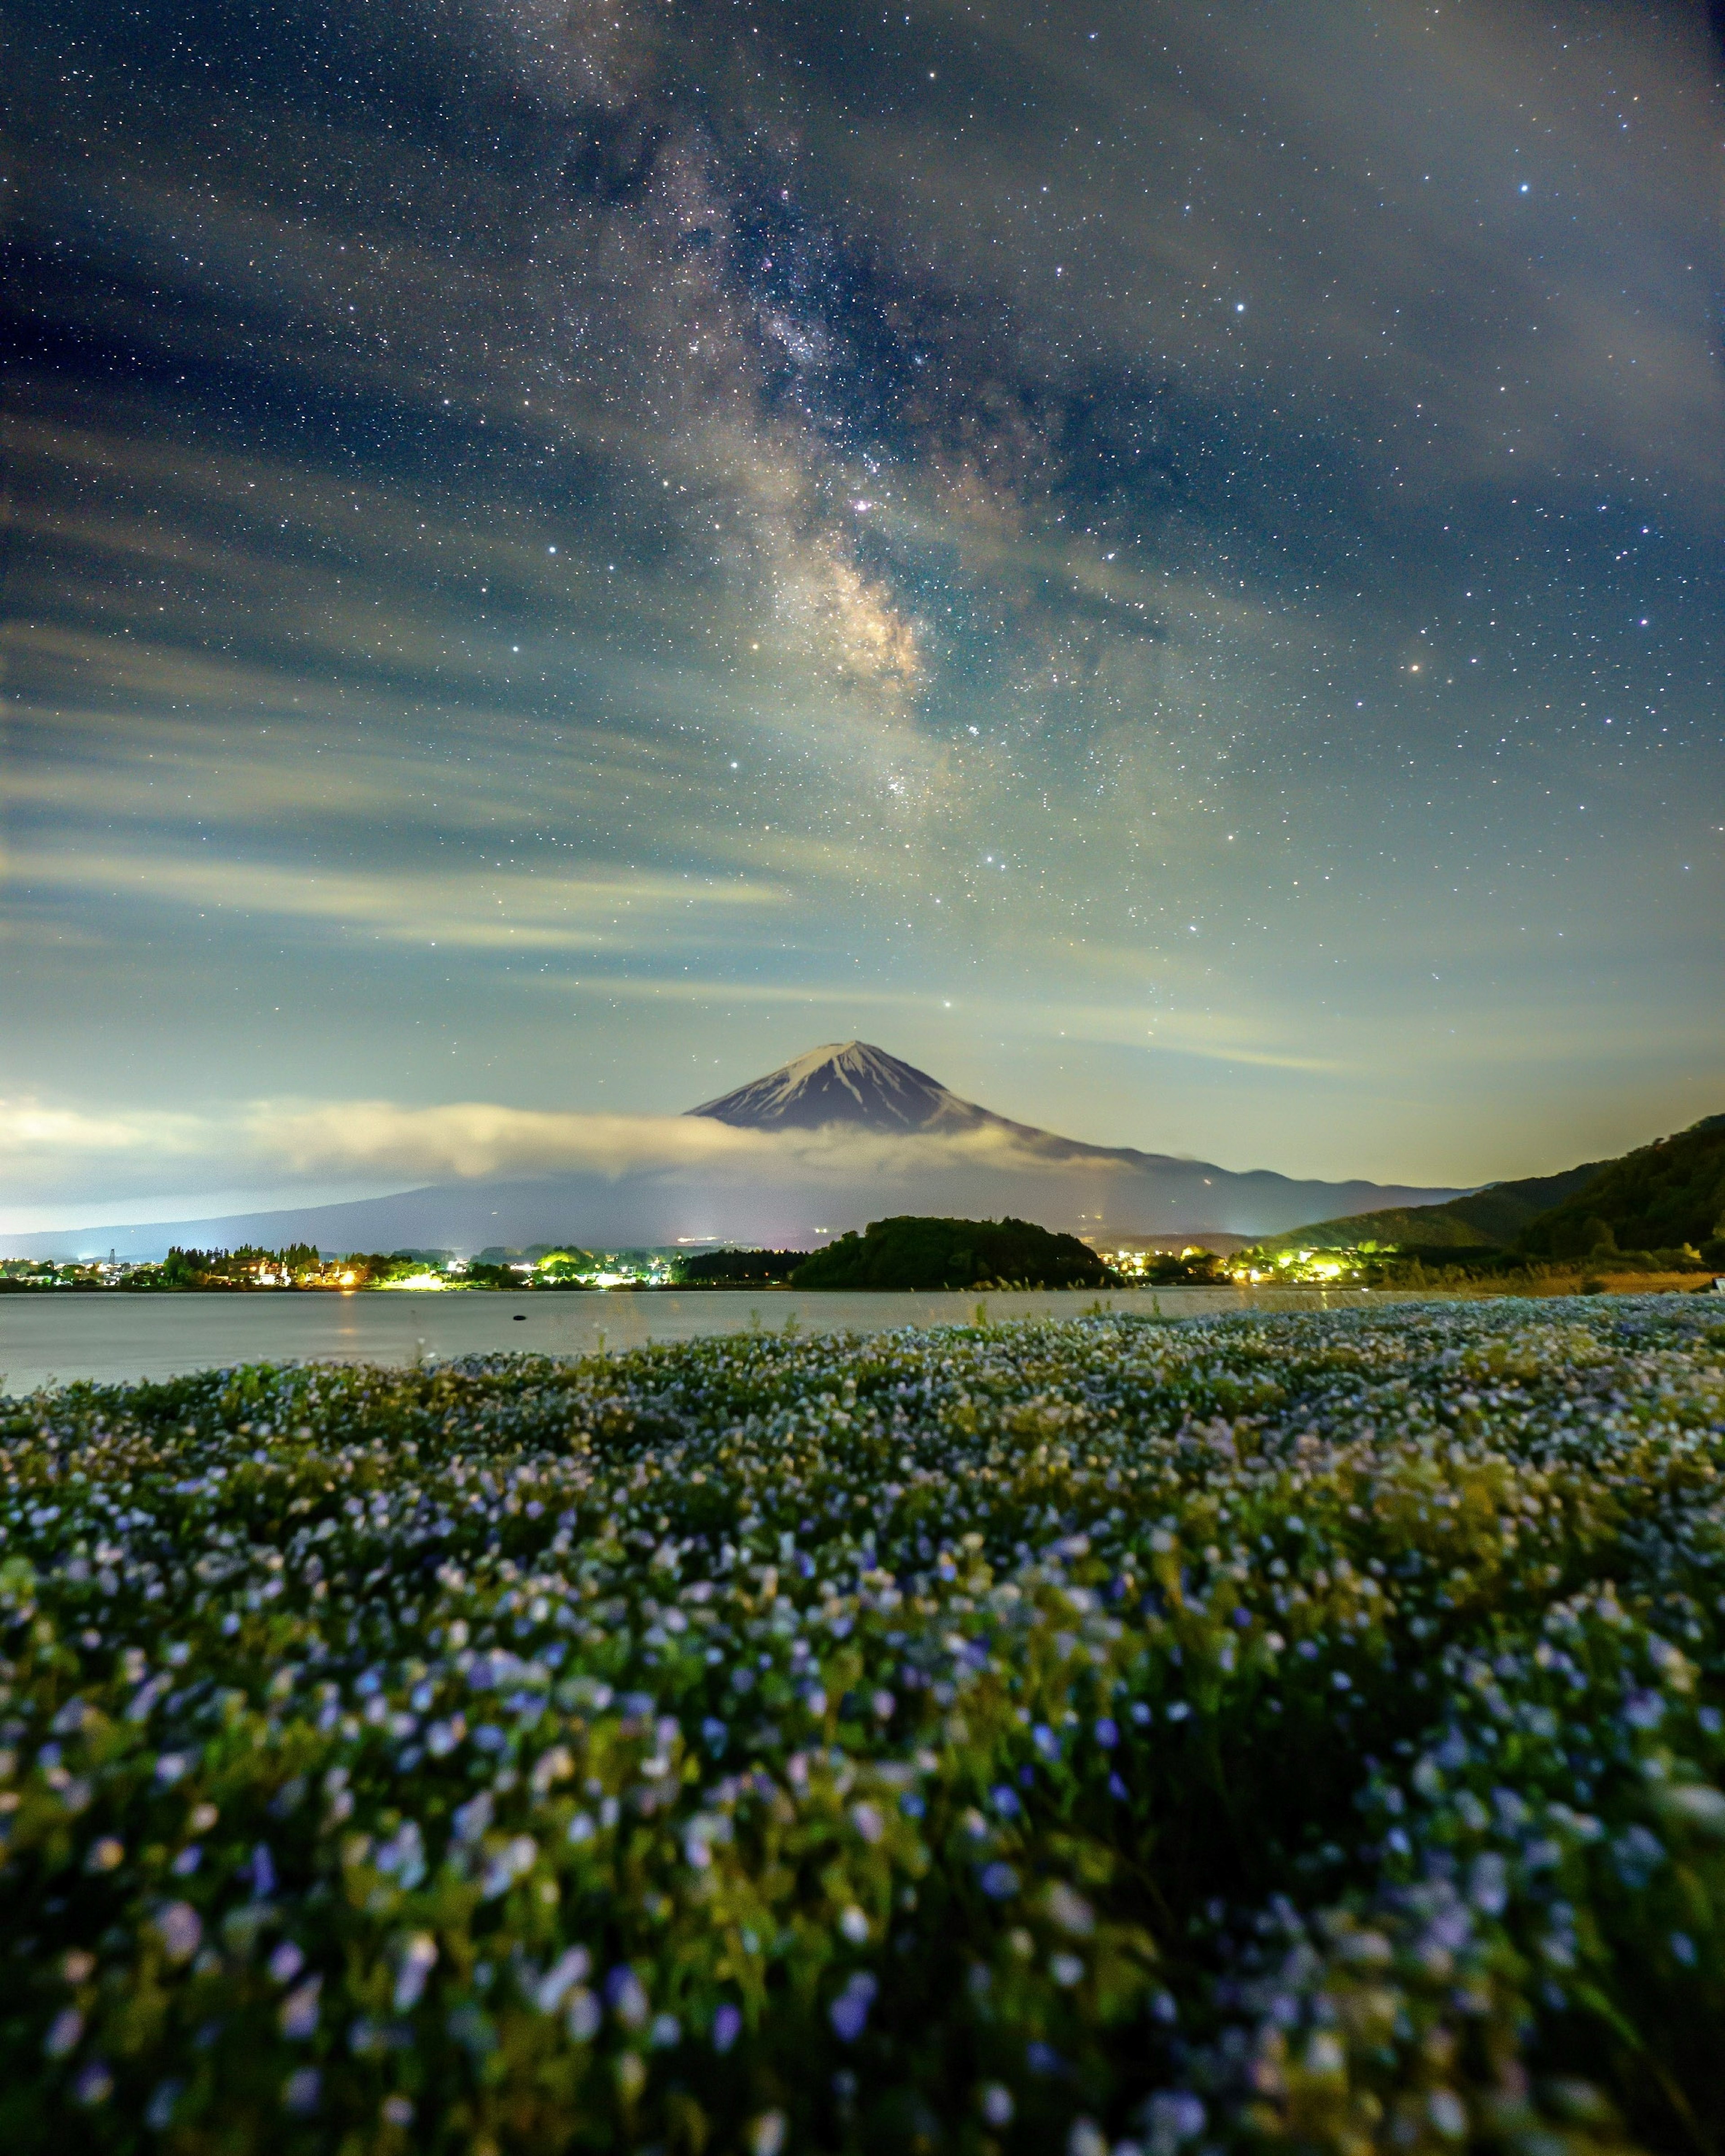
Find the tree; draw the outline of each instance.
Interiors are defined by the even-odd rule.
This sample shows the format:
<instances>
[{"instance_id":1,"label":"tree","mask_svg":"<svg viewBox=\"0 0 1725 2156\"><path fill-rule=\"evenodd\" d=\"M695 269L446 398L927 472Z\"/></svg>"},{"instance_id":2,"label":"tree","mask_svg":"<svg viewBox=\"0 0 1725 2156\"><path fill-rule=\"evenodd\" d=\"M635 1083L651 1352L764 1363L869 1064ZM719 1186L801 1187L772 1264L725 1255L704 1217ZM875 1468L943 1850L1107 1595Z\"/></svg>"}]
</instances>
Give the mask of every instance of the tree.
<instances>
[{"instance_id":1,"label":"tree","mask_svg":"<svg viewBox=\"0 0 1725 2156\"><path fill-rule=\"evenodd\" d=\"M1101 1287L1120 1286L1119 1277L1079 1239L1008 1216L997 1222L912 1216L896 1216L868 1224L862 1238L851 1232L806 1260L790 1277L793 1286L825 1289L869 1288L916 1290L981 1286Z\"/></svg>"}]
</instances>

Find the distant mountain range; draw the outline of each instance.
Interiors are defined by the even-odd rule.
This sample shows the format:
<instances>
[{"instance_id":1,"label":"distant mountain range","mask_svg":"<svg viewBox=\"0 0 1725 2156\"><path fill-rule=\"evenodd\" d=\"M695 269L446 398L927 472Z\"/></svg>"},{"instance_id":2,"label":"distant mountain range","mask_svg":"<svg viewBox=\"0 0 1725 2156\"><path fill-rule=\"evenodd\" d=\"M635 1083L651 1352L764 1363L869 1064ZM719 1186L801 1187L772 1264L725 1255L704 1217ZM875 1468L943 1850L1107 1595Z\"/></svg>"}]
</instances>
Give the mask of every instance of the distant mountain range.
<instances>
[{"instance_id":1,"label":"distant mountain range","mask_svg":"<svg viewBox=\"0 0 1725 2156\"><path fill-rule=\"evenodd\" d=\"M855 1040L819 1048L681 1116L633 1122L630 1163L521 1178L469 1179L340 1204L0 1239L0 1255L49 1255L113 1250L129 1258L161 1255L171 1244L202 1248L311 1243L326 1250L458 1250L564 1242L611 1250L706 1241L805 1249L892 1213L989 1219L1008 1214L1088 1239L1226 1240L1230 1246L1320 1217L1439 1203L1460 1194L1452 1189L1292 1179L1260 1168L1243 1173L1177 1156L1087 1144L1004 1117L955 1095L927 1074L873 1045Z\"/></svg>"}]
</instances>

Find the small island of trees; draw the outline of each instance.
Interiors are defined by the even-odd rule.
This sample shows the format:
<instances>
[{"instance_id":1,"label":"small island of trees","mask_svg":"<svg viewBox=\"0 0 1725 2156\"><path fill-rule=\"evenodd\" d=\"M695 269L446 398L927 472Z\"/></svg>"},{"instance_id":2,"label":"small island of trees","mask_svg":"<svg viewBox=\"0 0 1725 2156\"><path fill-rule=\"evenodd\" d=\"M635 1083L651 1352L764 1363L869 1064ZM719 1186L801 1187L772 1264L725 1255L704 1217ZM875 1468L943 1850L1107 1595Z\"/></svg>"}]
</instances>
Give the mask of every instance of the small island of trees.
<instances>
[{"instance_id":1,"label":"small island of trees","mask_svg":"<svg viewBox=\"0 0 1725 2156\"><path fill-rule=\"evenodd\" d=\"M861 1237L852 1231L811 1256L792 1274L790 1284L798 1289L939 1289L1115 1287L1122 1284L1120 1276L1078 1238L1010 1217L990 1222L919 1216L896 1216L869 1224Z\"/></svg>"}]
</instances>

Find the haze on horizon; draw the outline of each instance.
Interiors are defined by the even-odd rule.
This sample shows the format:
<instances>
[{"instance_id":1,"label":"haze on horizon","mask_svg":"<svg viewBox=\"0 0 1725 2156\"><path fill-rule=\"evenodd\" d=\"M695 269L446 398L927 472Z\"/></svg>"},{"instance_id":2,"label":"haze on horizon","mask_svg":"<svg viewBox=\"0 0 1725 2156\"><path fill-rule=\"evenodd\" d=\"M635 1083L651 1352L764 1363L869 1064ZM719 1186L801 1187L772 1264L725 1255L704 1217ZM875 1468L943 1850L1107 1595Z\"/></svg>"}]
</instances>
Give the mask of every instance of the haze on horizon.
<instances>
[{"instance_id":1,"label":"haze on horizon","mask_svg":"<svg viewBox=\"0 0 1725 2156\"><path fill-rule=\"evenodd\" d=\"M1703 6L1167 0L1085 8L411 0L403 8L150 0L122 13L25 0L13 44L3 597L5 981L0 1053L0 1228L319 1201L431 1178L411 1144L434 1114L671 1116L822 1041L864 1035L999 1113L1075 1137L1307 1176L1466 1186L1613 1153L1717 1109L1725 767L1718 701L1725 567L1725 388L1720 364L1720 44ZM393 1164L366 1175L346 1134L364 1124Z\"/></svg>"}]
</instances>

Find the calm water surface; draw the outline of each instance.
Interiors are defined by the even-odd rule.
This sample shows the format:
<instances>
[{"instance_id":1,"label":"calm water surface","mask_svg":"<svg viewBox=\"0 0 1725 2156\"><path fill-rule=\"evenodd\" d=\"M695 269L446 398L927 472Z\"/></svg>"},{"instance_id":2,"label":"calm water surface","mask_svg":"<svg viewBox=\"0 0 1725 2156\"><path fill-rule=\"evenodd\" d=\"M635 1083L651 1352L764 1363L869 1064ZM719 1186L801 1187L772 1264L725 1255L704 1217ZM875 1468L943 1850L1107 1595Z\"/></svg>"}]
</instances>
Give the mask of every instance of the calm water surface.
<instances>
[{"instance_id":1,"label":"calm water surface","mask_svg":"<svg viewBox=\"0 0 1725 2156\"><path fill-rule=\"evenodd\" d=\"M1389 1299L1369 1292L1307 1289L1167 1289L1099 1296L1088 1292L800 1294L784 1291L534 1294L420 1292L132 1295L54 1293L0 1297L0 1394L24 1394L47 1383L159 1378L255 1360L331 1360L396 1365L498 1350L575 1356L758 1327L780 1331L793 1318L803 1332L877 1332L898 1327L973 1322L980 1302L989 1322L1048 1314L1073 1317L1096 1306L1179 1317L1230 1311L1337 1307Z\"/></svg>"}]
</instances>

